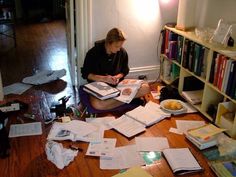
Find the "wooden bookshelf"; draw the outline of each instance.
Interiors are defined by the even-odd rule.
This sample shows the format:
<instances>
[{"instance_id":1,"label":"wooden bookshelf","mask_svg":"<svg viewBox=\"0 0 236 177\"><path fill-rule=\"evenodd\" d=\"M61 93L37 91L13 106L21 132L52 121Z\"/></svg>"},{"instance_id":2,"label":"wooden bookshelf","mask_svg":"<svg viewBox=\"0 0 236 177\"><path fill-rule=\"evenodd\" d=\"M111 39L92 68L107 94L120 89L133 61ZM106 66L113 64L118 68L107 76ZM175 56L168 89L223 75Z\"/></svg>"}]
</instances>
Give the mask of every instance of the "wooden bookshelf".
<instances>
[{"instance_id":1,"label":"wooden bookshelf","mask_svg":"<svg viewBox=\"0 0 236 177\"><path fill-rule=\"evenodd\" d=\"M232 103L235 108L236 106L236 89L231 88L231 92L227 93L223 88L223 83L227 89L227 87L233 87L232 83L228 86L229 82L224 75L226 72L223 62L219 62L220 58L216 60L215 56L225 57L225 66L229 60L231 60L231 63L229 63L228 70L232 65L232 63L236 62L236 56L230 56L224 52L225 50L230 51L236 51L236 47L226 47L211 43L207 41L201 39L196 36L194 31L189 31L185 32L166 26L165 28L166 32L165 35L169 35L169 37L164 36L163 39L164 44L162 48L161 57L161 65L167 60L170 64L178 66L180 70L178 78L178 88L180 95L185 89L185 82L186 78L190 76L196 79L204 85L203 92L202 103L197 105L192 105L200 112L213 123L214 123L220 127L226 127L220 122L219 110L223 103L228 102ZM234 118L232 122L232 126L230 128L227 132L231 137L236 137L236 131L232 131L236 128L236 118L235 114L236 110L232 110L234 111ZM166 67L162 65L161 77L165 83L169 84L174 80L170 77L168 81L163 74L168 72ZM219 63L219 70L220 74L216 75L217 68L216 67L216 62ZM180 46L170 46L170 42L172 45L173 43ZM181 43L178 36L183 39L182 43ZM218 81L212 81L212 76ZM223 79L227 80L224 84ZM178 39L176 41L170 41ZM235 72L232 73L235 75ZM170 52L177 52L173 53Z\"/></svg>"}]
</instances>

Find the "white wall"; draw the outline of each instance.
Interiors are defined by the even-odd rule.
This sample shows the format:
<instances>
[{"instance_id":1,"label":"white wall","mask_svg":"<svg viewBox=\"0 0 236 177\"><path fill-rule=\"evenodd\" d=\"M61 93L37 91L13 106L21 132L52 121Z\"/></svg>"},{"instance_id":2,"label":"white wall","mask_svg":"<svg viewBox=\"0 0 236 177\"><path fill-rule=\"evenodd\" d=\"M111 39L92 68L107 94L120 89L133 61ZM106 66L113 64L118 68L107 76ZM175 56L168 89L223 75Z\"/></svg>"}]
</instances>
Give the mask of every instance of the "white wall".
<instances>
[{"instance_id":1,"label":"white wall","mask_svg":"<svg viewBox=\"0 0 236 177\"><path fill-rule=\"evenodd\" d=\"M131 68L147 67L151 66L151 67L159 65L159 59L157 56L157 45L160 31L164 24L168 22L176 22L177 16L178 0L169 0L169 2L164 3L163 0L93 0L92 5L92 40L95 41L104 38L108 30L114 27L118 27L122 29L127 36L127 40L124 45L129 55L129 64Z\"/></svg>"},{"instance_id":2,"label":"white wall","mask_svg":"<svg viewBox=\"0 0 236 177\"><path fill-rule=\"evenodd\" d=\"M197 17L199 19L197 25L201 27L207 27L205 26L212 27L216 27L218 22L220 18L222 18L227 21L236 23L236 9L235 11L236 5L236 0L198 0L198 3L202 5L199 6Z\"/></svg>"}]
</instances>

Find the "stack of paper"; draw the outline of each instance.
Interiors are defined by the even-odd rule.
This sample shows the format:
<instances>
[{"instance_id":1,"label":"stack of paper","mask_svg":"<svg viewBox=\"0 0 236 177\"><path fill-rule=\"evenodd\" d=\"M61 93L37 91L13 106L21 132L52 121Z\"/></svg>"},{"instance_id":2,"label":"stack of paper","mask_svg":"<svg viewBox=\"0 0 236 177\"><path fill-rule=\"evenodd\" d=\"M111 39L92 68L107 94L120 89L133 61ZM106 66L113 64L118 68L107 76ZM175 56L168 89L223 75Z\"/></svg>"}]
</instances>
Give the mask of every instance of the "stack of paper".
<instances>
[{"instance_id":1,"label":"stack of paper","mask_svg":"<svg viewBox=\"0 0 236 177\"><path fill-rule=\"evenodd\" d=\"M200 104L202 102L203 90L197 90L195 91L184 91L182 92L182 96L188 101L193 104Z\"/></svg>"}]
</instances>

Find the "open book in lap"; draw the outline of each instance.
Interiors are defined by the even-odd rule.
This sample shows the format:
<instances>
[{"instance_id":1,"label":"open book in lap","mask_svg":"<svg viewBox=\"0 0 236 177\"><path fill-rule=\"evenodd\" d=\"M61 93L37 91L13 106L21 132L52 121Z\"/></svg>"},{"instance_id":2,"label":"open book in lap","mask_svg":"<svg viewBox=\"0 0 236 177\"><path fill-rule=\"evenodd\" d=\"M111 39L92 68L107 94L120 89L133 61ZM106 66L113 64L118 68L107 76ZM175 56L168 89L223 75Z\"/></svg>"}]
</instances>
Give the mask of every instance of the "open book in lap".
<instances>
[{"instance_id":1,"label":"open book in lap","mask_svg":"<svg viewBox=\"0 0 236 177\"><path fill-rule=\"evenodd\" d=\"M125 79L119 83L116 88L119 90L120 90L120 95L117 97L115 99L122 102L126 103L130 103L137 93L139 88L140 88L142 83L143 83L143 80L131 79Z\"/></svg>"},{"instance_id":2,"label":"open book in lap","mask_svg":"<svg viewBox=\"0 0 236 177\"><path fill-rule=\"evenodd\" d=\"M92 83L85 84L83 88L83 90L91 94L99 99L104 100L106 99L115 97L119 95L120 91L117 89L111 86L104 82L90 82Z\"/></svg>"}]
</instances>

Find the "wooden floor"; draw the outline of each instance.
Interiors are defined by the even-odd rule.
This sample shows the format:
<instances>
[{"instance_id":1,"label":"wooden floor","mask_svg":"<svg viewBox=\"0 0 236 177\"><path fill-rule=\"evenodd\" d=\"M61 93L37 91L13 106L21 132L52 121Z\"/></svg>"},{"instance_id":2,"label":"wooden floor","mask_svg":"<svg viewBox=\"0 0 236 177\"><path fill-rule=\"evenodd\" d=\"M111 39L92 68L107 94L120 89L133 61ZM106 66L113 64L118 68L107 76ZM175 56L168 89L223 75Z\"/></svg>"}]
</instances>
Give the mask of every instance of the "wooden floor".
<instances>
[{"instance_id":1,"label":"wooden floor","mask_svg":"<svg viewBox=\"0 0 236 177\"><path fill-rule=\"evenodd\" d=\"M17 82L21 82L23 78L34 74L40 70L53 70L66 69L67 73L61 80L45 85L35 87L29 91L29 95L31 95L33 91L37 95L47 98L47 102L49 103L59 99L60 97L65 96L71 95L72 97L68 103L75 103L77 99L74 94L74 90L71 84L71 80L69 72L68 62L67 57L67 46L65 28L65 20L60 20L47 23L44 23L21 25L16 26L17 46L16 48L11 38L2 37L1 43L0 54L0 70L1 70L3 86L6 86ZM26 93L23 95L27 95L27 91Z\"/></svg>"},{"instance_id":2,"label":"wooden floor","mask_svg":"<svg viewBox=\"0 0 236 177\"><path fill-rule=\"evenodd\" d=\"M35 86L20 96L10 95L5 97L6 100L18 99L28 104L29 108L27 112L35 114L37 120L42 122L43 134L39 136L12 138L10 140L11 148L9 157L4 159L0 159L0 176L3 177L83 177L109 177L118 173L120 170L101 170L99 167L99 158L85 156L88 145L88 143L78 142L75 143L84 150L77 155L75 160L62 170L55 167L55 165L48 161L44 150L47 136L51 126L43 124L43 118L52 116L49 109L52 102L57 100L63 96L71 95L72 97L67 104L75 104L78 99L76 90L72 87L69 72L66 73L68 74L60 80L40 86ZM64 68L68 71L66 42L65 31L65 25L63 21L57 21L49 23L33 24L25 26L17 26L17 46L15 49L10 41L6 42L1 50L0 61L3 83L4 86L20 81L25 77L31 75L37 70L51 69L55 70ZM146 136L167 137L171 147L189 147L205 169L203 173L183 176L185 177L213 177L215 176L208 166L203 156L198 149L189 142L181 135L174 134L169 132L169 127L175 127L175 119L181 120L186 119L202 120L202 116L198 114L179 116L164 120L157 124L148 128L147 131L138 136ZM152 165L144 167L147 171L155 177L172 177L174 176L164 158L162 158ZM122 146L130 144L134 144L134 139L128 139L113 130L105 131L105 137L113 138L117 139L117 146ZM9 122L20 123L15 117L22 117L23 111L9 114ZM71 143L70 141L66 141L62 143L67 148ZM26 123L30 120L23 119Z\"/></svg>"}]
</instances>

